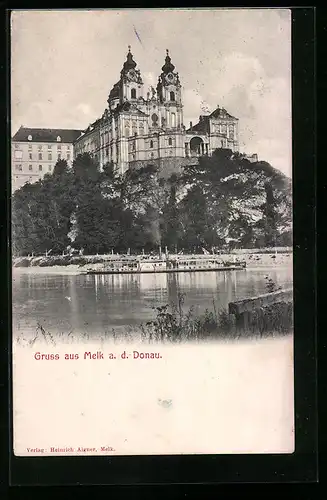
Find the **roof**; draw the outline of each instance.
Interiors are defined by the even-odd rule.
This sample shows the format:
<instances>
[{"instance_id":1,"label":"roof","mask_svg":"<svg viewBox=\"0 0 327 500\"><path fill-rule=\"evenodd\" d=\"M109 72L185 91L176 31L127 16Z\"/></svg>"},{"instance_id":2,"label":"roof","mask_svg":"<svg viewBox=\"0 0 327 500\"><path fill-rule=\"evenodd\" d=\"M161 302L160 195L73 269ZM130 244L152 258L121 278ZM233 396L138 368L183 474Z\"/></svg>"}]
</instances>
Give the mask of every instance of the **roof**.
<instances>
[{"instance_id":1,"label":"roof","mask_svg":"<svg viewBox=\"0 0 327 500\"><path fill-rule=\"evenodd\" d=\"M94 129L98 127L101 123L101 118L98 118L98 119L91 123L87 128L83 130L84 133L88 133L89 132L94 131Z\"/></svg>"},{"instance_id":2,"label":"roof","mask_svg":"<svg viewBox=\"0 0 327 500\"><path fill-rule=\"evenodd\" d=\"M83 137L90 135L96 131L98 133L99 133L101 121L101 118L98 119L90 124L89 125L88 127L79 133L74 142Z\"/></svg>"},{"instance_id":3,"label":"roof","mask_svg":"<svg viewBox=\"0 0 327 500\"><path fill-rule=\"evenodd\" d=\"M76 139L81 134L82 130L68 129L57 129L35 128L26 128L21 126L12 139L13 141L28 142L58 142L57 139L58 135L61 139L61 143L73 143ZM30 135L32 138L30 141L28 138Z\"/></svg>"},{"instance_id":4,"label":"roof","mask_svg":"<svg viewBox=\"0 0 327 500\"><path fill-rule=\"evenodd\" d=\"M109 99L119 98L120 94L120 81L119 81L115 83L111 90L109 94Z\"/></svg>"},{"instance_id":5,"label":"roof","mask_svg":"<svg viewBox=\"0 0 327 500\"><path fill-rule=\"evenodd\" d=\"M212 112L209 116L212 118L225 118L234 120L238 120L238 119L231 115L223 108L217 107L217 109Z\"/></svg>"},{"instance_id":6,"label":"roof","mask_svg":"<svg viewBox=\"0 0 327 500\"><path fill-rule=\"evenodd\" d=\"M213 111L210 115L201 115L200 117L200 121L185 131L188 133L208 133L209 131L209 122L210 118L217 118L231 120L238 120L238 118L236 118L231 115L223 108L217 107L217 109Z\"/></svg>"},{"instance_id":7,"label":"roof","mask_svg":"<svg viewBox=\"0 0 327 500\"><path fill-rule=\"evenodd\" d=\"M208 116L204 116L202 120L199 121L199 122L188 129L187 128L186 133L200 133L204 134L209 132Z\"/></svg>"},{"instance_id":8,"label":"roof","mask_svg":"<svg viewBox=\"0 0 327 500\"><path fill-rule=\"evenodd\" d=\"M205 134L209 132L209 116L207 115L201 115L200 118L199 122L188 129L187 128L186 133L191 133L189 134L196 133L200 133Z\"/></svg>"},{"instance_id":9,"label":"roof","mask_svg":"<svg viewBox=\"0 0 327 500\"><path fill-rule=\"evenodd\" d=\"M120 104L115 108L114 112L117 113L125 112L142 115L143 116L148 116L133 104L127 101L123 102L125 103Z\"/></svg>"}]
</instances>

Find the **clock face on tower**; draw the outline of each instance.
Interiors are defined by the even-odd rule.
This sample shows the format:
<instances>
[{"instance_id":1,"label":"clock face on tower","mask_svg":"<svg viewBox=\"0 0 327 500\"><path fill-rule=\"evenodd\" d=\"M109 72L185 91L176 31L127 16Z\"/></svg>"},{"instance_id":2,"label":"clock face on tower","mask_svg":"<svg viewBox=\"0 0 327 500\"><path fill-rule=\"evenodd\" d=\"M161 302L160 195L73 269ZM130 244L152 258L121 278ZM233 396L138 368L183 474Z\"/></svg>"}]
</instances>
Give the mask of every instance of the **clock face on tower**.
<instances>
[{"instance_id":1,"label":"clock face on tower","mask_svg":"<svg viewBox=\"0 0 327 500\"><path fill-rule=\"evenodd\" d=\"M129 79L133 81L137 81L137 76L136 72L132 69L128 72L128 75Z\"/></svg>"},{"instance_id":2,"label":"clock face on tower","mask_svg":"<svg viewBox=\"0 0 327 500\"><path fill-rule=\"evenodd\" d=\"M175 84L176 80L176 79L173 73L168 73L165 78L167 83L174 84Z\"/></svg>"}]
</instances>

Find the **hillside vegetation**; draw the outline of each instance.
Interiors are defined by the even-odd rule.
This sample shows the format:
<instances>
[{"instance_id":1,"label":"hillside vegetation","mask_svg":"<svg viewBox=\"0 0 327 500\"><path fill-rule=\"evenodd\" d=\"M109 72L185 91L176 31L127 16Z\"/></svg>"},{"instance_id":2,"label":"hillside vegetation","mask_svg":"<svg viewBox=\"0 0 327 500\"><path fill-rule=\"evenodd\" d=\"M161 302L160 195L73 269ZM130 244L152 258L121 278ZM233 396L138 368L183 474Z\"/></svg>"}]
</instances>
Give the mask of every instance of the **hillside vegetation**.
<instances>
[{"instance_id":1,"label":"hillside vegetation","mask_svg":"<svg viewBox=\"0 0 327 500\"><path fill-rule=\"evenodd\" d=\"M48 174L35 184L27 184L13 194L12 201L12 239L14 256L22 256L30 254L40 255L50 251L52 256L62 254L69 246L83 250L85 254L134 251L153 251L160 245L174 251L178 248L188 252L225 248L229 245L240 248L258 248L291 245L292 199L290 179L266 162L251 163L228 150L217 150L213 156L200 158L198 165L185 167L181 175L174 174L168 179L163 179L155 166L150 164L137 170L128 170L120 176L111 164L105 165L102 171L88 154L78 156L70 169L64 160L59 160L55 166L53 174Z\"/></svg>"}]
</instances>

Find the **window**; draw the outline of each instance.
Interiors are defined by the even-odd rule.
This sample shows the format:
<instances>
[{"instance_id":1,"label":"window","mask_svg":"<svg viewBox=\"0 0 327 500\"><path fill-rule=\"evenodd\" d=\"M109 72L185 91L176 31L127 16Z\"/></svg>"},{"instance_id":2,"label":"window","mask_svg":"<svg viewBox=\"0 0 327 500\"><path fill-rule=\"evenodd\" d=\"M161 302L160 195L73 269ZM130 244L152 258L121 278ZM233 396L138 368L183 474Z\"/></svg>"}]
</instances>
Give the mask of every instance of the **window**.
<instances>
[{"instance_id":1,"label":"window","mask_svg":"<svg viewBox=\"0 0 327 500\"><path fill-rule=\"evenodd\" d=\"M150 140L150 148L153 148L153 140Z\"/></svg>"},{"instance_id":2,"label":"window","mask_svg":"<svg viewBox=\"0 0 327 500\"><path fill-rule=\"evenodd\" d=\"M49 153L48 156L48 160L50 160L51 162L52 158L52 153Z\"/></svg>"},{"instance_id":3,"label":"window","mask_svg":"<svg viewBox=\"0 0 327 500\"><path fill-rule=\"evenodd\" d=\"M61 138L59 135L57 138L57 142L61 142Z\"/></svg>"},{"instance_id":4,"label":"window","mask_svg":"<svg viewBox=\"0 0 327 500\"><path fill-rule=\"evenodd\" d=\"M32 153L29 153L29 159L32 160Z\"/></svg>"},{"instance_id":5,"label":"window","mask_svg":"<svg viewBox=\"0 0 327 500\"><path fill-rule=\"evenodd\" d=\"M42 160L42 153L39 153L38 158L40 160Z\"/></svg>"},{"instance_id":6,"label":"window","mask_svg":"<svg viewBox=\"0 0 327 500\"><path fill-rule=\"evenodd\" d=\"M166 124L166 122L165 117L162 117L161 120L161 125L163 128Z\"/></svg>"},{"instance_id":7,"label":"window","mask_svg":"<svg viewBox=\"0 0 327 500\"><path fill-rule=\"evenodd\" d=\"M29 180L32 181L32 177L30 175Z\"/></svg>"},{"instance_id":8,"label":"window","mask_svg":"<svg viewBox=\"0 0 327 500\"><path fill-rule=\"evenodd\" d=\"M170 93L170 101L175 101L175 94L172 90Z\"/></svg>"},{"instance_id":9,"label":"window","mask_svg":"<svg viewBox=\"0 0 327 500\"><path fill-rule=\"evenodd\" d=\"M235 126L231 125L229 127L229 137L232 139L234 139L234 127Z\"/></svg>"},{"instance_id":10,"label":"window","mask_svg":"<svg viewBox=\"0 0 327 500\"><path fill-rule=\"evenodd\" d=\"M71 154L67 153L67 160L70 160L70 155Z\"/></svg>"},{"instance_id":11,"label":"window","mask_svg":"<svg viewBox=\"0 0 327 500\"><path fill-rule=\"evenodd\" d=\"M50 164L48 167L48 171L51 172L52 168Z\"/></svg>"},{"instance_id":12,"label":"window","mask_svg":"<svg viewBox=\"0 0 327 500\"><path fill-rule=\"evenodd\" d=\"M42 151L42 145L39 145L38 148L39 151Z\"/></svg>"},{"instance_id":13,"label":"window","mask_svg":"<svg viewBox=\"0 0 327 500\"><path fill-rule=\"evenodd\" d=\"M227 126L226 124L222 124L221 127L221 133L223 134L227 134Z\"/></svg>"},{"instance_id":14,"label":"window","mask_svg":"<svg viewBox=\"0 0 327 500\"><path fill-rule=\"evenodd\" d=\"M61 150L61 145L58 145L57 148L57 150Z\"/></svg>"},{"instance_id":15,"label":"window","mask_svg":"<svg viewBox=\"0 0 327 500\"><path fill-rule=\"evenodd\" d=\"M20 145L19 147L19 144L15 144L15 149L19 149Z\"/></svg>"},{"instance_id":16,"label":"window","mask_svg":"<svg viewBox=\"0 0 327 500\"><path fill-rule=\"evenodd\" d=\"M137 89L133 88L131 90L131 97L132 99L136 99L136 90Z\"/></svg>"},{"instance_id":17,"label":"window","mask_svg":"<svg viewBox=\"0 0 327 500\"><path fill-rule=\"evenodd\" d=\"M174 127L176 126L176 117L175 113L171 113L171 126Z\"/></svg>"},{"instance_id":18,"label":"window","mask_svg":"<svg viewBox=\"0 0 327 500\"><path fill-rule=\"evenodd\" d=\"M32 165L30 163L29 168L29 170L32 171L33 169Z\"/></svg>"},{"instance_id":19,"label":"window","mask_svg":"<svg viewBox=\"0 0 327 500\"><path fill-rule=\"evenodd\" d=\"M169 138L168 141L169 146L173 145L172 144L172 138Z\"/></svg>"},{"instance_id":20,"label":"window","mask_svg":"<svg viewBox=\"0 0 327 500\"><path fill-rule=\"evenodd\" d=\"M22 171L22 166L20 163L19 165L15 165L15 169L19 171Z\"/></svg>"},{"instance_id":21,"label":"window","mask_svg":"<svg viewBox=\"0 0 327 500\"><path fill-rule=\"evenodd\" d=\"M67 150L70 151L70 145L67 145Z\"/></svg>"},{"instance_id":22,"label":"window","mask_svg":"<svg viewBox=\"0 0 327 500\"><path fill-rule=\"evenodd\" d=\"M158 118L157 114L153 113L151 119L152 117L152 126L155 127L158 125Z\"/></svg>"},{"instance_id":23,"label":"window","mask_svg":"<svg viewBox=\"0 0 327 500\"><path fill-rule=\"evenodd\" d=\"M42 171L43 170L42 165L39 165L39 171Z\"/></svg>"},{"instance_id":24,"label":"window","mask_svg":"<svg viewBox=\"0 0 327 500\"><path fill-rule=\"evenodd\" d=\"M19 159L18 160L22 159L23 155L23 152L20 150L15 150L14 155L15 159Z\"/></svg>"},{"instance_id":25,"label":"window","mask_svg":"<svg viewBox=\"0 0 327 500\"><path fill-rule=\"evenodd\" d=\"M57 159L60 160L61 158L61 154L59 152Z\"/></svg>"},{"instance_id":26,"label":"window","mask_svg":"<svg viewBox=\"0 0 327 500\"><path fill-rule=\"evenodd\" d=\"M52 145L48 145L48 150L51 150L52 149Z\"/></svg>"},{"instance_id":27,"label":"window","mask_svg":"<svg viewBox=\"0 0 327 500\"><path fill-rule=\"evenodd\" d=\"M32 150L32 144L29 144L28 147L29 150Z\"/></svg>"}]
</instances>

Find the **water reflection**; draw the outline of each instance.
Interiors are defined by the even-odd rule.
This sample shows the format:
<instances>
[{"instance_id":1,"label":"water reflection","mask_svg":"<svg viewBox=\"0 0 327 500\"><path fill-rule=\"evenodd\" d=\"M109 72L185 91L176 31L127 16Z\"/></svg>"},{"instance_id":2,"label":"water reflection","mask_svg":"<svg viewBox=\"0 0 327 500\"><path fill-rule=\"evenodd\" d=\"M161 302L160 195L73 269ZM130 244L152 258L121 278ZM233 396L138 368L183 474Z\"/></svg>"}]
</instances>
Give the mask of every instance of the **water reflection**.
<instances>
[{"instance_id":1,"label":"water reflection","mask_svg":"<svg viewBox=\"0 0 327 500\"><path fill-rule=\"evenodd\" d=\"M266 275L273 279L278 285L288 285L292 283L292 270L283 268L269 271L257 270L163 274L125 275L48 275L16 272L13 281L13 322L14 330L35 332L37 322L42 323L52 334L71 331L90 335L95 332L98 334L111 333L113 329L121 331L153 318L152 308L167 303L177 303L180 292L185 294L185 308L193 307L196 313L213 308L213 302L217 310L227 307L231 301L266 292Z\"/></svg>"}]
</instances>

